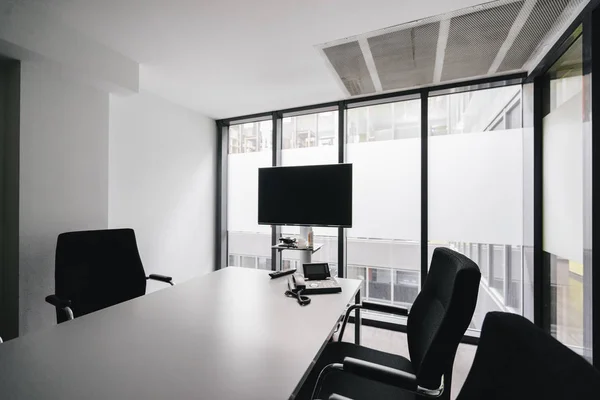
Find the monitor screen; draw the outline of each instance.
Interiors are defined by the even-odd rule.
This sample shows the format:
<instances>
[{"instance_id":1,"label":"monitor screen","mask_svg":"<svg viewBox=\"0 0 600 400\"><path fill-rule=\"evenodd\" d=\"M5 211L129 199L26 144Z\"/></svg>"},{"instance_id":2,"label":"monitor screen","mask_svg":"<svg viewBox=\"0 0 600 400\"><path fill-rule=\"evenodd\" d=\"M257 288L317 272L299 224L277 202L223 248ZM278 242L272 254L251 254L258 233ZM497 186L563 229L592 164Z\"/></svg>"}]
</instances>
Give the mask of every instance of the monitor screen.
<instances>
[{"instance_id":1,"label":"monitor screen","mask_svg":"<svg viewBox=\"0 0 600 400\"><path fill-rule=\"evenodd\" d=\"M352 223L352 164L333 164L312 166L259 168L258 203L258 223L265 225L287 225L351 227Z\"/></svg>"}]
</instances>

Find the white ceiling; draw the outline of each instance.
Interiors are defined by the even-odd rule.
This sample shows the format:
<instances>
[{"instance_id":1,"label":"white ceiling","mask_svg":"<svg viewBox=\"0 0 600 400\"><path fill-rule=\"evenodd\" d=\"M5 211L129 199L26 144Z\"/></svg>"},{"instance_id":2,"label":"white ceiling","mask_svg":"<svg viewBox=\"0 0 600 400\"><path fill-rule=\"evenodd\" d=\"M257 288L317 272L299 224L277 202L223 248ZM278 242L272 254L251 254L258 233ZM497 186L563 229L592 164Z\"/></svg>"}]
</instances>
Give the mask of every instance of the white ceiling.
<instances>
[{"instance_id":1,"label":"white ceiling","mask_svg":"<svg viewBox=\"0 0 600 400\"><path fill-rule=\"evenodd\" d=\"M105 45L140 63L140 88L215 118L223 118L342 99L346 96L315 45L483 3L476 0L212 0L48 0L43 3L46 10L64 23Z\"/></svg>"}]
</instances>

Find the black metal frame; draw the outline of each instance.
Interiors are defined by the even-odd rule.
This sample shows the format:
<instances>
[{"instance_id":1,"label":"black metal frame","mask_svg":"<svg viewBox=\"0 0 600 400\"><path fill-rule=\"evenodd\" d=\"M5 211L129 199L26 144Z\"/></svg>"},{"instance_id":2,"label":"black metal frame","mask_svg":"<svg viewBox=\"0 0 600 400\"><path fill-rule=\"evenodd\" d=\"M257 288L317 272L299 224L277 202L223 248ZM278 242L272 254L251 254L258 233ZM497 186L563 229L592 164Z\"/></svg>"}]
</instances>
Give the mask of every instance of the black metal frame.
<instances>
[{"instance_id":1,"label":"black metal frame","mask_svg":"<svg viewBox=\"0 0 600 400\"><path fill-rule=\"evenodd\" d=\"M600 124L595 124L592 115L600 115L600 79L592 80L593 75L600 76L600 62L594 62L593 55L600 54L600 0L592 0L564 33L526 80L534 84L534 276L534 323L550 333L551 327L552 306L551 301L551 275L553 256L543 250L543 137L542 122L549 109L549 81L545 75L571 45L582 35L583 42L584 114L584 150L589 153L584 158L584 249L584 276L592 278L584 280L584 304L584 347L591 344L592 354L592 362L595 367L600 367L600 271L593 267L593 249L598 248L597 242L600 236L598 214L594 212L594 206L597 202L592 177L598 175L598 164L595 159L598 152L598 141L592 139L600 134ZM591 327L585 316L586 312L591 312ZM593 308L587 311L590 304Z\"/></svg>"},{"instance_id":2,"label":"black metal frame","mask_svg":"<svg viewBox=\"0 0 600 400\"><path fill-rule=\"evenodd\" d=\"M273 150L272 159L272 166L277 166L281 165L282 139L282 122L281 113L273 112L271 117L272 119L272 146ZM273 249L271 251L271 269L275 271L283 269L282 261L283 259L280 251ZM277 225L273 225L271 235L271 243L273 247L279 243L278 239L281 234L281 226Z\"/></svg>"},{"instance_id":3,"label":"black metal frame","mask_svg":"<svg viewBox=\"0 0 600 400\"><path fill-rule=\"evenodd\" d=\"M585 124L583 140L584 146L584 209L584 276L591 275L591 279L584 279L584 344L591 344L592 352L592 362L595 367L600 368L600 272L597 268L593 269L593 250L599 248L597 242L600 236L598 214L594 212L594 205L598 202L595 194L593 177L599 175L597 156L600 141L594 140L600 133L600 123L595 123L592 117L600 115L600 79L593 79L593 75L600 76L600 62L593 59L594 54L600 55L600 8L594 8L588 12L583 21L583 63L584 85L584 118ZM592 310L587 309L585 305L592 305ZM589 313L590 317L586 318ZM591 326L587 325L591 322Z\"/></svg>"},{"instance_id":4,"label":"black metal frame","mask_svg":"<svg viewBox=\"0 0 600 400\"><path fill-rule=\"evenodd\" d=\"M534 289L534 323L547 331L550 331L550 269L548 257L544 257L543 246L543 134L542 129L544 89L545 84L542 77L538 77L533 81L534 87L534 277L533 281Z\"/></svg>"},{"instance_id":5,"label":"black metal frame","mask_svg":"<svg viewBox=\"0 0 600 400\"><path fill-rule=\"evenodd\" d=\"M338 103L338 163L345 163L346 159L346 145L345 134L347 105L343 101ZM346 236L347 230L344 228L338 228L338 276L342 278L344 277L346 272L347 250Z\"/></svg>"},{"instance_id":6,"label":"black metal frame","mask_svg":"<svg viewBox=\"0 0 600 400\"><path fill-rule=\"evenodd\" d=\"M217 164L216 169L217 173L216 182L216 210L215 214L216 218L215 225L215 270L219 269L227 265L228 252L227 223L227 176L228 160L227 162L229 140L228 127L220 121L217 121Z\"/></svg>"},{"instance_id":7,"label":"black metal frame","mask_svg":"<svg viewBox=\"0 0 600 400\"><path fill-rule=\"evenodd\" d=\"M592 54L600 54L600 37L600 28L594 29L594 22L600 27L600 0L592 0L579 15L530 74L525 73L505 75L467 81L460 81L416 89L352 98L346 100L224 119L217 122L219 134L218 146L217 219L216 269L226 265L227 252L226 205L227 141L229 125L251 121L273 119L273 165L281 165L281 118L284 113L310 113L325 108L336 108L338 112L338 162L343 163L346 158L345 124L347 108L367 102L391 102L400 97L419 96L421 101L421 248L420 252L421 268L421 288L427 276L428 242L428 99L434 96L463 91L471 91L507 85L533 83L533 193L533 244L534 262L533 271L534 323L549 332L551 310L550 287L551 256L543 251L543 144L542 121L546 107L543 102L548 88L544 75L578 36L577 29L583 24L584 42L584 75L588 81L587 96L590 96L588 115L600 115L600 79L591 80L593 73L600 70L600 62L593 63ZM595 366L600 366L600 272L596 272L587 283L591 288L593 310L592 328L593 360ZM598 218L592 211L596 198L592 195L592 200L586 209L585 217L591 221L591 226L585 234L591 248L586 250L588 269L592 270L591 252L600 236ZM598 145L592 138L600 134L600 125L590 121L586 139L591 144L591 160L587 166L589 177L594 176L598 168L594 158ZM338 275L344 278L347 260L346 247L346 229L338 228ZM406 325L394 324L373 319L363 318L364 325L405 332ZM474 336L464 336L463 342L477 345L479 338ZM281 268L275 265L277 257L272 257L274 268ZM274 227L273 238L277 235Z\"/></svg>"},{"instance_id":8,"label":"black metal frame","mask_svg":"<svg viewBox=\"0 0 600 400\"><path fill-rule=\"evenodd\" d=\"M600 272L599 268L592 268L594 271L591 282L592 288L592 339L593 365L600 369ZM590 19L586 24L584 29L590 29L589 36L591 40L587 55L584 55L584 74L589 65L589 75L599 77L600 75L600 61L593 62L593 54L600 55L600 40L593 40L598 39L600 32L600 9L594 8L590 13ZM597 155L600 154L600 141L593 138L599 138L600 132L600 123L596 123L592 120L590 126L591 130L588 134L587 140L591 141L591 150L592 154L591 167L591 177L600 176L600 170ZM587 216L592 221L591 234L591 247L589 255L591 260L592 250L600 248L598 241L600 238L600 213L594 213L593 206L598 203L596 192L593 186L589 188L591 191L591 210L586 210L592 214ZM592 79L590 85L591 105L591 116L600 115L600 79Z\"/></svg>"},{"instance_id":9,"label":"black metal frame","mask_svg":"<svg viewBox=\"0 0 600 400\"><path fill-rule=\"evenodd\" d=\"M421 194L421 216L420 261L421 265L420 286L422 290L428 273L428 202L428 147L429 131L428 108L429 101L428 90L424 89L421 93L420 101L421 121Z\"/></svg>"}]
</instances>

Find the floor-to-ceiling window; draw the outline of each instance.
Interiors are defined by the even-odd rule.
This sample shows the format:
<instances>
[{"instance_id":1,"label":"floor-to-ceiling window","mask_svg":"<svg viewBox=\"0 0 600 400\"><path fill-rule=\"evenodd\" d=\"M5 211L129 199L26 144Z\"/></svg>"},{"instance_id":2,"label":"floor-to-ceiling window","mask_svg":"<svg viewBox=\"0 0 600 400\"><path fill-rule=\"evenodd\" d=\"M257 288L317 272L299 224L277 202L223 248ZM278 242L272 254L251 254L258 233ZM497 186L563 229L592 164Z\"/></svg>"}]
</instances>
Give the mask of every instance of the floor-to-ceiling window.
<instances>
[{"instance_id":1,"label":"floor-to-ceiling window","mask_svg":"<svg viewBox=\"0 0 600 400\"><path fill-rule=\"evenodd\" d=\"M421 142L420 99L412 98L374 105L364 105L358 104L347 110L346 137L346 161L353 164L353 188L354 216L353 227L347 231L347 277L364 280L362 296L370 300L403 305L412 304L420 289L420 235L421 183L420 166Z\"/></svg>"},{"instance_id":2,"label":"floor-to-ceiling window","mask_svg":"<svg viewBox=\"0 0 600 400\"><path fill-rule=\"evenodd\" d=\"M451 248L465 254L480 266L482 274L477 306L470 328L479 331L486 313L490 311L504 311L522 313L522 299L525 292L531 293L530 285L526 288L523 284L523 189L524 179L523 154L524 138L522 126L522 94L520 85L450 94L431 92L428 110L428 198L428 244L429 263L436 247L442 246Z\"/></svg>"},{"instance_id":3,"label":"floor-to-ceiling window","mask_svg":"<svg viewBox=\"0 0 600 400\"><path fill-rule=\"evenodd\" d=\"M283 115L282 124L282 139L281 166L295 166L329 164L338 163L338 110L329 110L305 114ZM338 229L326 227L313 227L314 243L323 246L311 256L313 262L328 262L333 274L337 276L338 260ZM296 268L301 272L300 255L298 251L283 251L283 269ZM281 232L282 236L299 237L300 228L293 226L281 226ZM314 203L328 201L320 197L320 193L314 193Z\"/></svg>"},{"instance_id":4,"label":"floor-to-ceiling window","mask_svg":"<svg viewBox=\"0 0 600 400\"><path fill-rule=\"evenodd\" d=\"M479 330L486 312L498 310L525 314L524 300L532 297L531 273L525 270L524 231L525 192L531 191L531 179L524 179L532 171L525 166L524 152L531 148L531 135L525 135L523 127L523 97L521 84L478 90L428 93L428 121L421 121L421 99L419 94L377 102L351 103L344 111L344 132L339 132L339 110L338 106L300 113L283 113L278 123L279 150L272 146L273 128L271 120L229 125L228 182L228 265L267 269L272 268L272 228L257 225L257 168L271 166L275 158L281 166L291 166L338 163L342 148L347 162L353 164L353 227L346 231L346 251L345 276L363 280L363 298L390 304L410 305L418 294L421 286L421 212L423 200L428 202L428 265L435 247L447 246L465 254L476 262L482 270L482 281L478 303L471 328ZM312 256L314 261L327 261L337 274L338 264L338 229L316 227L314 241L325 246ZM421 199L422 122L427 124L428 140L428 199ZM299 254L289 251L283 253L283 268L301 268ZM282 236L299 236L299 228L282 226L279 231Z\"/></svg>"},{"instance_id":5,"label":"floor-to-ceiling window","mask_svg":"<svg viewBox=\"0 0 600 400\"><path fill-rule=\"evenodd\" d=\"M586 332L586 319L591 319L591 303L585 300L585 280L592 278L586 275L584 265L584 120L583 39L581 35L565 52L544 76L543 122L543 245L545 266L550 274L550 331L556 338L580 354L591 358L591 345L589 332Z\"/></svg>"},{"instance_id":6,"label":"floor-to-ceiling window","mask_svg":"<svg viewBox=\"0 0 600 400\"><path fill-rule=\"evenodd\" d=\"M228 161L227 174L228 190L227 219L228 225L228 266L238 266L250 268L271 269L271 227L258 225L258 169L262 167L268 167L272 165L272 120L261 121L234 125L229 126Z\"/></svg>"}]
</instances>

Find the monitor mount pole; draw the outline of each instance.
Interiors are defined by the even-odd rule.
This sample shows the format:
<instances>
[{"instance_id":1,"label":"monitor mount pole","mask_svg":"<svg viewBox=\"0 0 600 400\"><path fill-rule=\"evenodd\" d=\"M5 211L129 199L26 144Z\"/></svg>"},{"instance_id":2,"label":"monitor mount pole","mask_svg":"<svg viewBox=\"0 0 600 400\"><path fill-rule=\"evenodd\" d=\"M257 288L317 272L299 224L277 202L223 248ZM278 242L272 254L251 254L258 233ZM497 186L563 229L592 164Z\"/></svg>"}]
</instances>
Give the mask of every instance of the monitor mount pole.
<instances>
[{"instance_id":1,"label":"monitor mount pole","mask_svg":"<svg viewBox=\"0 0 600 400\"><path fill-rule=\"evenodd\" d=\"M300 263L299 267L300 271L303 271L303 265L311 263L312 251L300 251ZM305 242L308 247L308 240L309 234L312 235L312 227L308 226L300 226L300 238L302 238L307 242ZM313 236L313 243L314 241L314 234Z\"/></svg>"}]
</instances>

